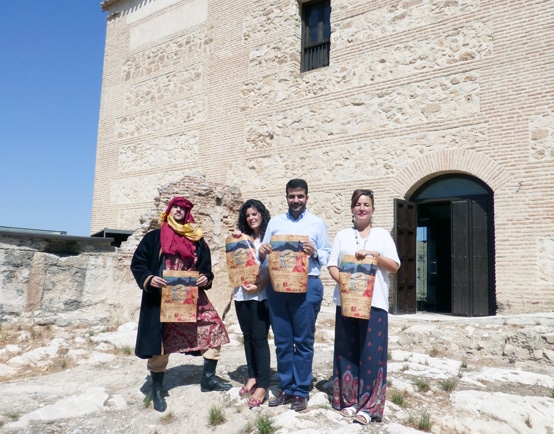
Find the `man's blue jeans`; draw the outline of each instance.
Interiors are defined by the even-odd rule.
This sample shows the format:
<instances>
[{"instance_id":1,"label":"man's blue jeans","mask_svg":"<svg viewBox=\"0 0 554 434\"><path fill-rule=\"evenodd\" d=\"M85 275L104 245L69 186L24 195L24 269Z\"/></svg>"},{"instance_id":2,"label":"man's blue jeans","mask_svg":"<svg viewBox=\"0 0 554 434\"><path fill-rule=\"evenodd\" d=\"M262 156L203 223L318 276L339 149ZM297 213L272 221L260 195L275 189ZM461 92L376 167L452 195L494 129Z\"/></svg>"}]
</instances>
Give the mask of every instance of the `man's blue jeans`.
<instances>
[{"instance_id":1,"label":"man's blue jeans","mask_svg":"<svg viewBox=\"0 0 554 434\"><path fill-rule=\"evenodd\" d=\"M275 292L270 284L267 289L271 324L274 336L274 341L276 348L277 368L280 379L280 389L288 394L308 398L312 380L312 365L314 353L315 327L317 316L320 310L323 294L323 286L320 278L308 278L307 293L300 294Z\"/></svg>"}]
</instances>

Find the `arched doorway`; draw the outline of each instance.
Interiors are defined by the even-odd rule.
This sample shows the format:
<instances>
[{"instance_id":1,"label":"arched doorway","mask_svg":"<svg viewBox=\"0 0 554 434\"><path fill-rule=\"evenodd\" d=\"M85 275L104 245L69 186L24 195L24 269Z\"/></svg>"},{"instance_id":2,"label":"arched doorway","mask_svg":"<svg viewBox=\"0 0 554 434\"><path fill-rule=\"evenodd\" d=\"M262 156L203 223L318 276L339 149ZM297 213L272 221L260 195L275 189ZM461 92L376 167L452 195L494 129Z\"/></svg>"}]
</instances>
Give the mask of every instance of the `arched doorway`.
<instances>
[{"instance_id":1,"label":"arched doorway","mask_svg":"<svg viewBox=\"0 0 554 434\"><path fill-rule=\"evenodd\" d=\"M395 313L412 313L416 310L466 316L479 316L494 315L496 311L494 268L494 207L492 190L479 179L466 175L456 174L439 176L425 183L412 194L408 201L396 201L395 225L400 257L403 262L397 278Z\"/></svg>"}]
</instances>

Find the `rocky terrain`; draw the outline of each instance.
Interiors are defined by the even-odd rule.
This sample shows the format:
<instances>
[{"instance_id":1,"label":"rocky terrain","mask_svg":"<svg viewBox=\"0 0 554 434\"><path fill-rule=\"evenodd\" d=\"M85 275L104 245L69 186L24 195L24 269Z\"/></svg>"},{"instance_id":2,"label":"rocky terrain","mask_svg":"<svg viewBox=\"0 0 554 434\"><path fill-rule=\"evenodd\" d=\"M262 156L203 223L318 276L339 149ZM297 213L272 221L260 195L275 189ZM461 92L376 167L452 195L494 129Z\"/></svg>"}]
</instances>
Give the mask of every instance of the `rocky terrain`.
<instances>
[{"instance_id":1,"label":"rocky terrain","mask_svg":"<svg viewBox=\"0 0 554 434\"><path fill-rule=\"evenodd\" d=\"M466 318L427 314L390 316L388 401L383 422L363 426L343 417L331 408L329 402L334 332L334 309L326 306L319 315L314 372L314 383L307 411L296 413L285 407L269 408L266 403L259 409L249 410L245 400L239 397L238 392L246 373L240 331L232 315L226 320L232 342L224 347L218 369L219 376L235 385L229 392L200 392L201 358L172 354L166 380L168 411L160 414L144 404L151 385L143 362L133 355L136 323L126 323L111 331L105 327L1 325L0 334L0 433L203 433L207 432L233 434L260 432L261 422L274 427L276 433L411 433L419 432L449 433L554 433L554 313L502 317ZM278 379L274 374L270 394L278 393ZM213 426L214 414L222 416L223 422ZM271 366L275 369L274 352Z\"/></svg>"}]
</instances>

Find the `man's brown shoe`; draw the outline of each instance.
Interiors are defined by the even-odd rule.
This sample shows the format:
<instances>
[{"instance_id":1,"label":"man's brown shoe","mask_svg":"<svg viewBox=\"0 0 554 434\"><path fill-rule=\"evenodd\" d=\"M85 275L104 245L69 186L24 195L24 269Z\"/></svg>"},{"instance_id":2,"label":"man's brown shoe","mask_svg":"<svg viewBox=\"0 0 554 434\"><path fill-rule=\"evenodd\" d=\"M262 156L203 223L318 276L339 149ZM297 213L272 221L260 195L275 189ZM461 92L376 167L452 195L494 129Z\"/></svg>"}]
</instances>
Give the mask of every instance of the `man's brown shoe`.
<instances>
[{"instance_id":1,"label":"man's brown shoe","mask_svg":"<svg viewBox=\"0 0 554 434\"><path fill-rule=\"evenodd\" d=\"M294 396L291 404L290 409L298 412L299 411L305 410L307 407L307 399L303 397L299 396Z\"/></svg>"},{"instance_id":2,"label":"man's brown shoe","mask_svg":"<svg viewBox=\"0 0 554 434\"><path fill-rule=\"evenodd\" d=\"M288 394L281 390L278 396L268 402L268 406L270 407L274 407L286 404L291 403L293 399L293 396Z\"/></svg>"}]
</instances>

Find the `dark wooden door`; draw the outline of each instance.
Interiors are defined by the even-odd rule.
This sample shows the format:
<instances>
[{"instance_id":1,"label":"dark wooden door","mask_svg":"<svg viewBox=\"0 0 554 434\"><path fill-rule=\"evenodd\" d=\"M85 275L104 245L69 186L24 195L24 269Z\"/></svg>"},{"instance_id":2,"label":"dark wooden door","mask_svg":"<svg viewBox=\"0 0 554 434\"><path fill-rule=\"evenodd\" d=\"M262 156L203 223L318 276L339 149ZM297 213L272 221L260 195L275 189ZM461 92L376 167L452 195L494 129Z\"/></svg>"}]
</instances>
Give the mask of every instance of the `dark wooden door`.
<instances>
[{"instance_id":1,"label":"dark wooden door","mask_svg":"<svg viewBox=\"0 0 554 434\"><path fill-rule=\"evenodd\" d=\"M472 316L485 316L490 314L490 305L491 301L489 297L490 291L490 276L489 269L490 261L489 254L490 248L489 243L490 239L489 232L488 217L489 201L485 199L471 200L471 249L472 253L471 257L472 263Z\"/></svg>"},{"instance_id":2,"label":"dark wooden door","mask_svg":"<svg viewBox=\"0 0 554 434\"><path fill-rule=\"evenodd\" d=\"M451 202L451 205L451 265L452 305L452 311L453 315L471 316L470 309L470 292L471 288L470 275L470 255L469 240L470 236L469 225L469 201L465 200Z\"/></svg>"},{"instance_id":3,"label":"dark wooden door","mask_svg":"<svg viewBox=\"0 0 554 434\"><path fill-rule=\"evenodd\" d=\"M396 282L394 306L394 313L399 314L408 314L416 312L416 250L417 224L416 203L405 201L406 200L394 199L394 210L395 226L394 236L401 264L396 276Z\"/></svg>"},{"instance_id":4,"label":"dark wooden door","mask_svg":"<svg viewBox=\"0 0 554 434\"><path fill-rule=\"evenodd\" d=\"M483 316L489 314L489 258L488 253L489 249L488 218L487 214L488 206L487 199L453 200L451 204L452 228L452 247L451 251L452 283L452 313L456 315L469 316Z\"/></svg>"}]
</instances>

